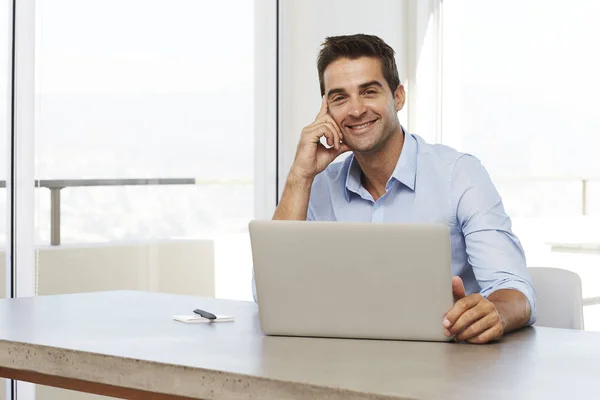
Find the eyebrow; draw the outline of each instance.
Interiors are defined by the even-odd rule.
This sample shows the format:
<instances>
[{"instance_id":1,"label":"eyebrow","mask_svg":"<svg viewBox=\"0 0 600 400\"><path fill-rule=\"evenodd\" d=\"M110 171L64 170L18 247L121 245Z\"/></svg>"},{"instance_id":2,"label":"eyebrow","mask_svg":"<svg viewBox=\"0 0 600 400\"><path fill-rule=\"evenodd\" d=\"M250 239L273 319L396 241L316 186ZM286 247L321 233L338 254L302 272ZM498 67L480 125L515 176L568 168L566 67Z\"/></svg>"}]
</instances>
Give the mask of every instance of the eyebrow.
<instances>
[{"instance_id":1,"label":"eyebrow","mask_svg":"<svg viewBox=\"0 0 600 400\"><path fill-rule=\"evenodd\" d=\"M359 87L359 89L364 89L371 86L377 86L381 88L383 88L383 84L376 80L375 80L369 82L361 84Z\"/></svg>"},{"instance_id":2,"label":"eyebrow","mask_svg":"<svg viewBox=\"0 0 600 400\"><path fill-rule=\"evenodd\" d=\"M383 87L382 83L376 80L373 80L359 85L359 89L362 90L368 87L375 86L379 86L377 87L383 88ZM329 90L327 94L327 98L335 94L341 94L346 93L346 90L342 88L336 88Z\"/></svg>"}]
</instances>

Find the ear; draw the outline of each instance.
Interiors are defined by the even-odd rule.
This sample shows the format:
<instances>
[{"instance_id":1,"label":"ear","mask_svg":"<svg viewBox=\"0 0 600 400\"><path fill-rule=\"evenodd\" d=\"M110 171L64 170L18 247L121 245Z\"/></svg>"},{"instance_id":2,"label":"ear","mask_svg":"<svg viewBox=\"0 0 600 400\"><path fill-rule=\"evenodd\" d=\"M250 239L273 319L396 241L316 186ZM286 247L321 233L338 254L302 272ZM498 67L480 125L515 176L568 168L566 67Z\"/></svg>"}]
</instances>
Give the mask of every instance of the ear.
<instances>
[{"instance_id":1,"label":"ear","mask_svg":"<svg viewBox=\"0 0 600 400\"><path fill-rule=\"evenodd\" d=\"M394 93L394 98L396 111L400 111L403 107L405 103L405 92L404 88L402 84L399 84L395 92Z\"/></svg>"}]
</instances>

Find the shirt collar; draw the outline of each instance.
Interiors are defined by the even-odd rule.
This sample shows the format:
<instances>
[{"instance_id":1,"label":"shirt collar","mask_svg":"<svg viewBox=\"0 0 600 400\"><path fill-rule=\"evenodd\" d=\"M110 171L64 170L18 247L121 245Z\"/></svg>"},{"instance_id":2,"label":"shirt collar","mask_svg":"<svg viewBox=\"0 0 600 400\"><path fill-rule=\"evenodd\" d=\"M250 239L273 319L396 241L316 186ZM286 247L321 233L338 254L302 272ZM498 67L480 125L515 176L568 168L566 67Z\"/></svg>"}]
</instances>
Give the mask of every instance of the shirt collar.
<instances>
[{"instance_id":1,"label":"shirt collar","mask_svg":"<svg viewBox=\"0 0 600 400\"><path fill-rule=\"evenodd\" d=\"M417 143L415 137L407 132L402 128L404 135L404 144L399 158L391 177L403 184L411 190L415 191L417 158ZM362 171L353 154L351 154L346 179L346 199L350 201L350 192L358 194L361 187L362 187L361 180Z\"/></svg>"},{"instance_id":2,"label":"shirt collar","mask_svg":"<svg viewBox=\"0 0 600 400\"><path fill-rule=\"evenodd\" d=\"M411 134L405 133L405 138L402 150L397 164L391 176L412 190L415 191L417 160L417 142L415 137Z\"/></svg>"}]
</instances>

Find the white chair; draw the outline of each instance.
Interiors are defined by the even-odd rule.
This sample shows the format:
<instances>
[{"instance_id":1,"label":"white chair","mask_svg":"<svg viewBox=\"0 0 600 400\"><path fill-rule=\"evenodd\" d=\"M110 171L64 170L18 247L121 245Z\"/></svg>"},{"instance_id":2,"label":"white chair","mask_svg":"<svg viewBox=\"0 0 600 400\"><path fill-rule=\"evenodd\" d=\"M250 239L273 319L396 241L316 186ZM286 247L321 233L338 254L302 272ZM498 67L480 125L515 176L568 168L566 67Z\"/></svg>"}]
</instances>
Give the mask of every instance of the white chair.
<instances>
[{"instance_id":1,"label":"white chair","mask_svg":"<svg viewBox=\"0 0 600 400\"><path fill-rule=\"evenodd\" d=\"M535 326L584 330L581 280L579 275L573 272L558 268L538 267L530 267L529 271L532 279L533 285L537 293L537 320Z\"/></svg>"}]
</instances>

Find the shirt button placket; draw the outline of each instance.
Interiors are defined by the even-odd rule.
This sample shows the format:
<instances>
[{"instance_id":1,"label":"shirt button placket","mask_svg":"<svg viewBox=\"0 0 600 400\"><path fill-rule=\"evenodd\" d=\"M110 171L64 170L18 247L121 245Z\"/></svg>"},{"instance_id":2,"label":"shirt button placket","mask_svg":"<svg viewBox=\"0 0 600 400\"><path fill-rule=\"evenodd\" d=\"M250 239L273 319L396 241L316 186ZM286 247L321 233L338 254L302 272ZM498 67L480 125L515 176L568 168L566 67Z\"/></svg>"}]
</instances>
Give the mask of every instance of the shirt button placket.
<instances>
[{"instance_id":1,"label":"shirt button placket","mask_svg":"<svg viewBox=\"0 0 600 400\"><path fill-rule=\"evenodd\" d=\"M379 201L374 203L373 207L372 218L372 222L383 222L383 209L381 206L381 201L380 203Z\"/></svg>"}]
</instances>

